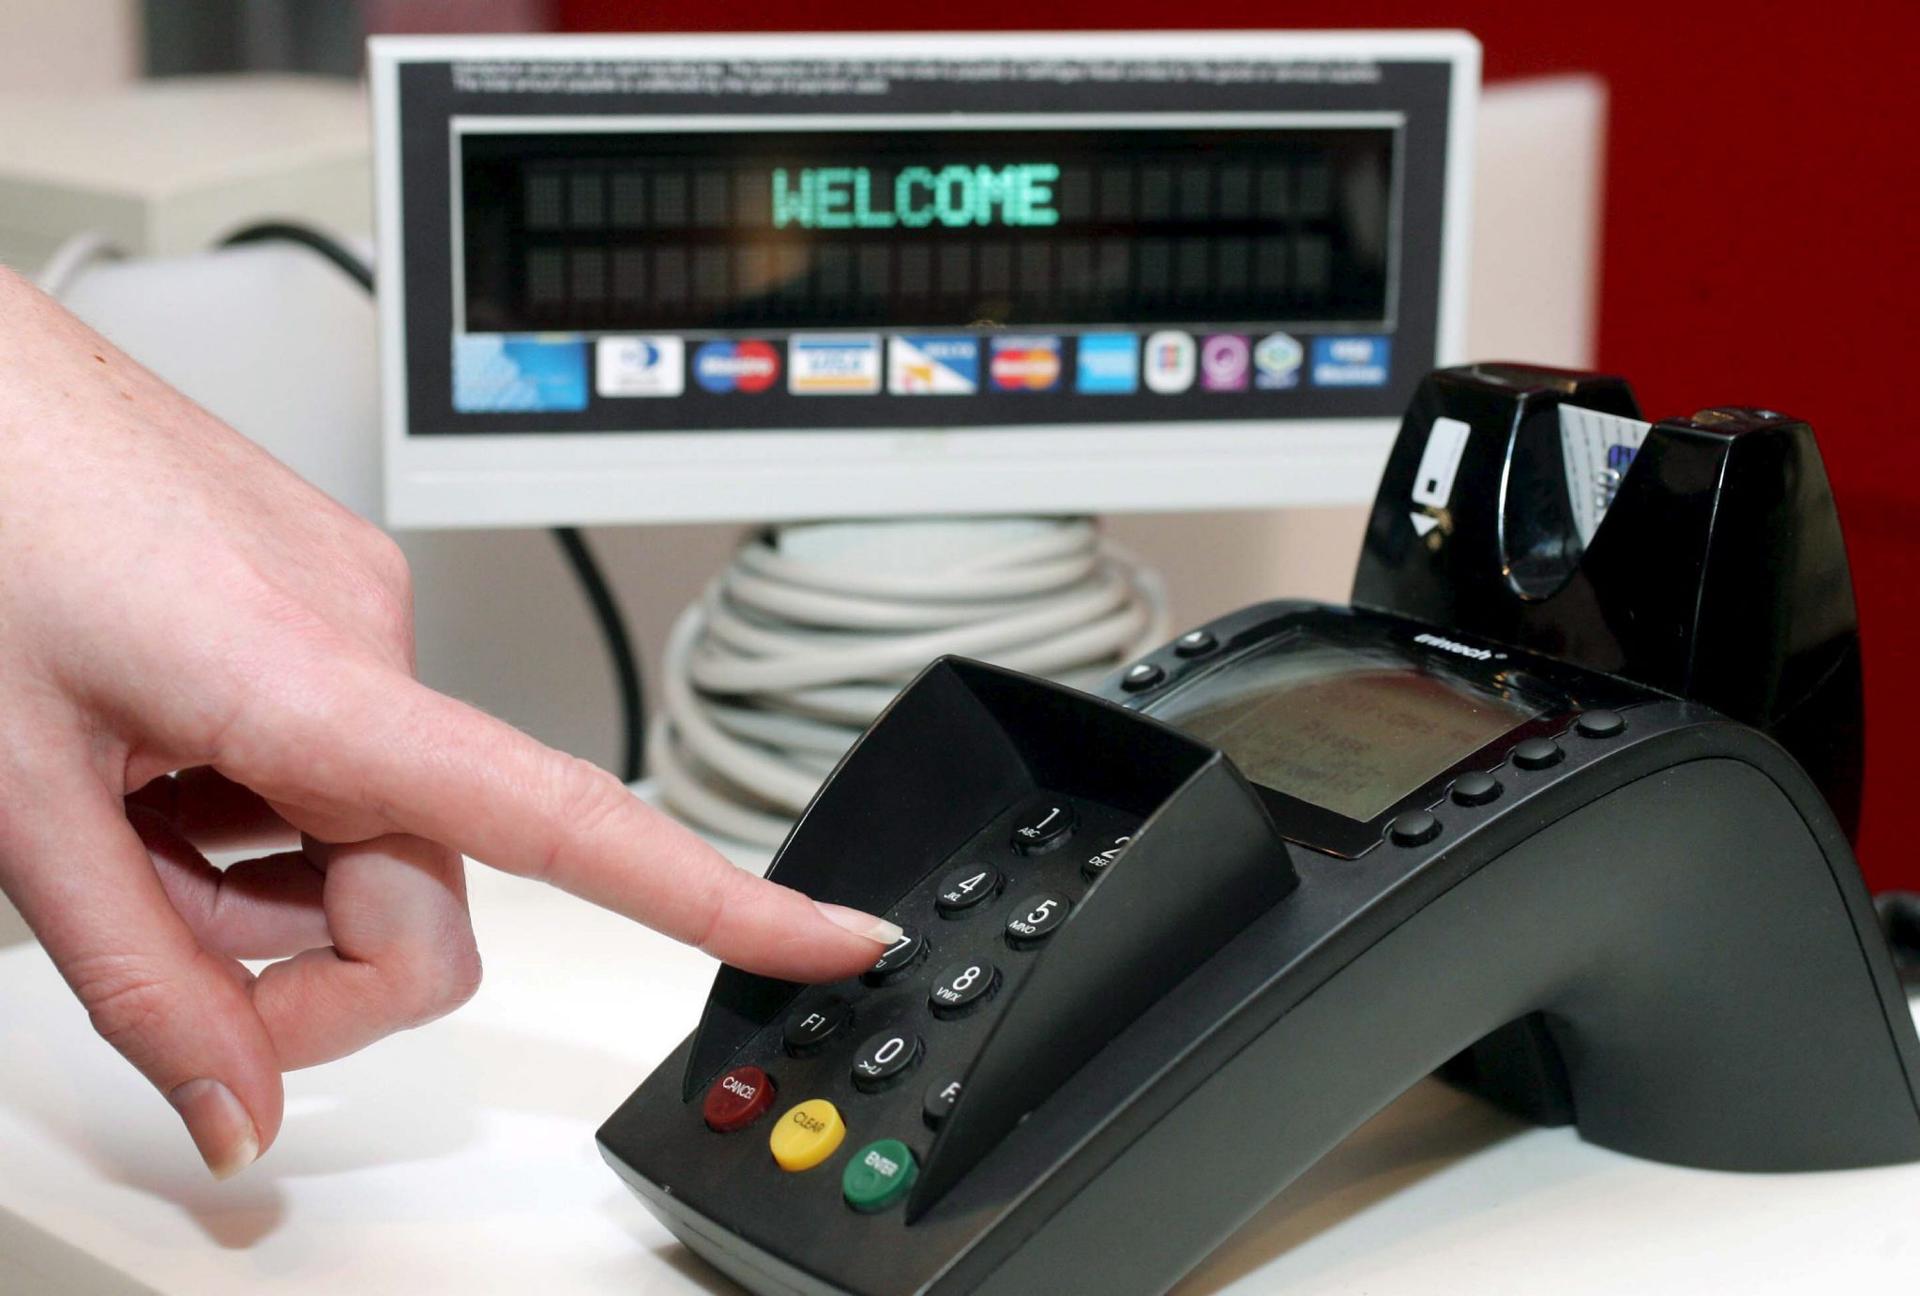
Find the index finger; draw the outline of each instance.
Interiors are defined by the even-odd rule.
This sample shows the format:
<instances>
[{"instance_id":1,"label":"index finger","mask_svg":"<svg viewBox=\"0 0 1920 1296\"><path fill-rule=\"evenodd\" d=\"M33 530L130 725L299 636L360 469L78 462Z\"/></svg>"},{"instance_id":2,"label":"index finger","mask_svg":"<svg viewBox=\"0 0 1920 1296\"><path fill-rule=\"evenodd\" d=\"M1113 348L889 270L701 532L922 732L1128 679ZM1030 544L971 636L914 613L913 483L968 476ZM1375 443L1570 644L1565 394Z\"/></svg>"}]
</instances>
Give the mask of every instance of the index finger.
<instances>
[{"instance_id":1,"label":"index finger","mask_svg":"<svg viewBox=\"0 0 1920 1296\"><path fill-rule=\"evenodd\" d=\"M858 911L820 903L736 867L695 833L643 802L613 775L581 759L548 748L510 725L395 672L366 668L333 675L325 703L257 729L232 758L311 794L372 811L396 829L449 845L485 864L551 884L699 948L734 966L786 979L816 981L842 978L866 969L901 933L896 925Z\"/></svg>"}]
</instances>

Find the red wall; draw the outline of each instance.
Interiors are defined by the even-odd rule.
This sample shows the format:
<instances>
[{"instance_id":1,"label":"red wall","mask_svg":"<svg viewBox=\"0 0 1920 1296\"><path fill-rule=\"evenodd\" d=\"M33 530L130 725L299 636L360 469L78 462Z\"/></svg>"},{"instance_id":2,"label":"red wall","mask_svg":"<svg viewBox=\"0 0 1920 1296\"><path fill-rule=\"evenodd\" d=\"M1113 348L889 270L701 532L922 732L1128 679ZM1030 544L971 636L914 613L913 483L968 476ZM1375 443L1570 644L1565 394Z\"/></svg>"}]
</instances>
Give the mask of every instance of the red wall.
<instances>
[{"instance_id":1,"label":"red wall","mask_svg":"<svg viewBox=\"0 0 1920 1296\"><path fill-rule=\"evenodd\" d=\"M1865 628L1869 729L1862 863L1875 887L1920 886L1920 855L1902 839L1908 773L1920 766L1906 745L1920 735L1920 598L1908 573L1920 571L1920 447L1907 379L1916 364L1914 212L1919 201L1920 5L1912 0L1729 4L1645 3L1419 5L1365 1L1331 6L1222 0L1192 10L1127 2L1038 5L984 0L965 6L904 6L872 0L790 0L781 6L637 5L598 0L559 0L558 25L571 30L840 30L1203 27L1458 26L1480 36L1489 80L1588 69L1612 85L1599 361L1631 378L1654 416L1721 403L1761 404L1807 417L1819 431L1843 505Z\"/></svg>"}]
</instances>

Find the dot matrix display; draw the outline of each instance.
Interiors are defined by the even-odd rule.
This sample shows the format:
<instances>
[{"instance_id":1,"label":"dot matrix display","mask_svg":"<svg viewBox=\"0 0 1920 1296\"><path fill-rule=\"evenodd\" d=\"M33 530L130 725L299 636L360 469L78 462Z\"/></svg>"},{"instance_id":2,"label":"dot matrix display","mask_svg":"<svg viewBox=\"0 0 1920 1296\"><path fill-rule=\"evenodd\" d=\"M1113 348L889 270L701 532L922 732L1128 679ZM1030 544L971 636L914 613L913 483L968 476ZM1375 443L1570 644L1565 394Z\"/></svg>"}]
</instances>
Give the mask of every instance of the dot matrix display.
<instances>
[{"instance_id":1,"label":"dot matrix display","mask_svg":"<svg viewBox=\"0 0 1920 1296\"><path fill-rule=\"evenodd\" d=\"M461 139L465 327L469 332L634 331L1088 325L1110 322L1369 322L1388 318L1395 134L1391 129L1006 130L470 135Z\"/></svg>"}]
</instances>

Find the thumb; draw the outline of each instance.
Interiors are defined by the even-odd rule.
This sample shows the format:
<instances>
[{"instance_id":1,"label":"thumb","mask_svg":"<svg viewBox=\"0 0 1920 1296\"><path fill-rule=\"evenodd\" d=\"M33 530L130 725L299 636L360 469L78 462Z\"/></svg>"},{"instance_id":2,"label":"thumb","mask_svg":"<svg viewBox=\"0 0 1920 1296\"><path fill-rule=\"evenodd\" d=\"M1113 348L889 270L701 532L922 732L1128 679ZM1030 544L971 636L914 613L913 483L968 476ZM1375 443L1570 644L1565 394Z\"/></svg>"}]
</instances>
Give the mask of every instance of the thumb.
<instances>
[{"instance_id":1,"label":"thumb","mask_svg":"<svg viewBox=\"0 0 1920 1296\"><path fill-rule=\"evenodd\" d=\"M38 773L28 788L9 787L6 802L41 807L29 815L0 819L0 882L93 1019L96 1030L154 1084L178 1111L202 1157L216 1177L227 1178L255 1160L278 1132L284 1102L280 1072L270 1038L249 997L251 977L239 963L203 950L169 900L142 842L124 816L122 803L79 762Z\"/></svg>"}]
</instances>

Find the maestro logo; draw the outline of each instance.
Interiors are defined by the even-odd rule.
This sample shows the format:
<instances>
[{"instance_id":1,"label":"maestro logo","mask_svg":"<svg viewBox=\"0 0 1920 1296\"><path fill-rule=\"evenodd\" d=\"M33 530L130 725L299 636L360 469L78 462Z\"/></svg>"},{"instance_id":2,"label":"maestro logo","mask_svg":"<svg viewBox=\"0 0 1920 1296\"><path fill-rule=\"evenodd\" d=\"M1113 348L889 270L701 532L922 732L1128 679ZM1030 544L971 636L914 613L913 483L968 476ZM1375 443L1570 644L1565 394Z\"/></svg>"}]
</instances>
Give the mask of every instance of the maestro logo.
<instances>
[{"instance_id":1,"label":"maestro logo","mask_svg":"<svg viewBox=\"0 0 1920 1296\"><path fill-rule=\"evenodd\" d=\"M756 340L735 341L717 340L704 343L696 353L693 366L695 379L702 388L713 393L743 392L750 393L765 391L773 385L779 375L779 356L768 342Z\"/></svg>"},{"instance_id":2,"label":"maestro logo","mask_svg":"<svg viewBox=\"0 0 1920 1296\"><path fill-rule=\"evenodd\" d=\"M1060 339L1056 336L1017 336L993 338L989 369L993 388L1004 391L1044 391L1054 389L1060 381L1062 365Z\"/></svg>"}]
</instances>

